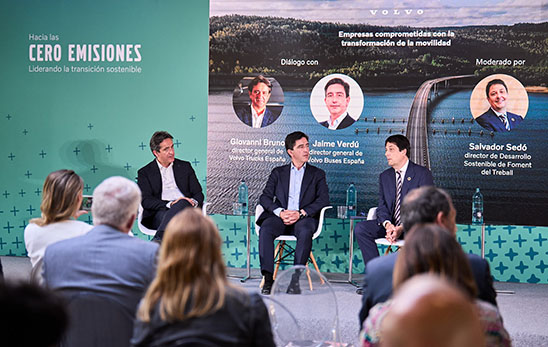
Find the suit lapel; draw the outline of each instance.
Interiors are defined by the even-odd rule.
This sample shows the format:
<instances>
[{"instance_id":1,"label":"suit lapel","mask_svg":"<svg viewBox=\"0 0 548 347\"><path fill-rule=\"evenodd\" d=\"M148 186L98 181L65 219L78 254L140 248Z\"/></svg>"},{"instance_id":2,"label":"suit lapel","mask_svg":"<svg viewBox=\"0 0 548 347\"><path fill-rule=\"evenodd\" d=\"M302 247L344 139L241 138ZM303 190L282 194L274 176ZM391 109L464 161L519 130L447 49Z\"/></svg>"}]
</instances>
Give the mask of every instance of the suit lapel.
<instances>
[{"instance_id":1,"label":"suit lapel","mask_svg":"<svg viewBox=\"0 0 548 347\"><path fill-rule=\"evenodd\" d=\"M308 164L306 164L306 168L303 176L303 180L302 180L300 193L299 200L299 204L302 205L303 203L303 198L306 191L311 184L312 179L313 175L313 171L312 167Z\"/></svg>"},{"instance_id":2,"label":"suit lapel","mask_svg":"<svg viewBox=\"0 0 548 347\"><path fill-rule=\"evenodd\" d=\"M261 125L261 127L264 127L270 124L270 113L268 109L269 108L265 108L264 115Z\"/></svg>"},{"instance_id":3,"label":"suit lapel","mask_svg":"<svg viewBox=\"0 0 548 347\"><path fill-rule=\"evenodd\" d=\"M290 176L291 164L290 164L283 168L282 173L280 176L280 183L282 188L281 190L283 194L283 196L279 197L280 202L287 208L289 192Z\"/></svg>"},{"instance_id":4,"label":"suit lapel","mask_svg":"<svg viewBox=\"0 0 548 347\"><path fill-rule=\"evenodd\" d=\"M510 130L514 129L514 127L519 123L516 121L517 117L521 117L519 115L513 114L509 112L507 112L507 118Z\"/></svg>"},{"instance_id":5,"label":"suit lapel","mask_svg":"<svg viewBox=\"0 0 548 347\"><path fill-rule=\"evenodd\" d=\"M391 208L391 212L392 214L395 206L396 190L396 184L395 171L392 167L388 172L388 177L389 181L384 184L384 188L386 192L385 194L386 198L386 202L389 203L389 208Z\"/></svg>"},{"instance_id":6,"label":"suit lapel","mask_svg":"<svg viewBox=\"0 0 548 347\"><path fill-rule=\"evenodd\" d=\"M403 197L407 194L414 182L415 177L415 173L414 164L410 160L405 174L405 177L403 177L401 198L403 199Z\"/></svg>"},{"instance_id":7,"label":"suit lapel","mask_svg":"<svg viewBox=\"0 0 548 347\"><path fill-rule=\"evenodd\" d=\"M160 193L161 195L162 189L162 182L160 170L158 166L158 164L155 159L151 164L150 171L151 182L152 186L156 188Z\"/></svg>"},{"instance_id":8,"label":"suit lapel","mask_svg":"<svg viewBox=\"0 0 548 347\"><path fill-rule=\"evenodd\" d=\"M180 191L184 194L182 187L184 186L183 183L184 182L179 182L178 178L186 177L186 176L183 172L182 173L183 169L176 160L173 163L173 171L176 184Z\"/></svg>"}]
</instances>

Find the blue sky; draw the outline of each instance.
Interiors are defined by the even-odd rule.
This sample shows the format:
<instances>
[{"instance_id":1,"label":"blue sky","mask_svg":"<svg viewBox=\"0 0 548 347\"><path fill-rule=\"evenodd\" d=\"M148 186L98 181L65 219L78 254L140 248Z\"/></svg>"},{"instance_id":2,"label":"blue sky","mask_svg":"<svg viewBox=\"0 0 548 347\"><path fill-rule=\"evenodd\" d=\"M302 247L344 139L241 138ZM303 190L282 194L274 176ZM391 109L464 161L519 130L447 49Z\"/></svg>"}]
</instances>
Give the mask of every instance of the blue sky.
<instances>
[{"instance_id":1,"label":"blue sky","mask_svg":"<svg viewBox=\"0 0 548 347\"><path fill-rule=\"evenodd\" d=\"M234 14L286 17L317 21L394 26L401 25L417 27L483 25L510 25L518 23L538 23L548 21L548 0L427 0L417 1L361 0L260 0L253 1L245 0L210 0L210 16Z\"/></svg>"}]
</instances>

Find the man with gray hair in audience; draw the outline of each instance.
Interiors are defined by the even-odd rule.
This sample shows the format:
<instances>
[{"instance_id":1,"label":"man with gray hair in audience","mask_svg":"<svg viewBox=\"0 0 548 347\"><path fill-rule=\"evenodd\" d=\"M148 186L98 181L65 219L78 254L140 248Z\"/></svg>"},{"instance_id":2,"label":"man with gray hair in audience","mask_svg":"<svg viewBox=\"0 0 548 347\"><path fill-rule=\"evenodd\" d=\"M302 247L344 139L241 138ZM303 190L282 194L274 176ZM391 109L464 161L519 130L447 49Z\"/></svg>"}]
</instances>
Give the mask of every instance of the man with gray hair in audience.
<instances>
[{"instance_id":1,"label":"man with gray hair in audience","mask_svg":"<svg viewBox=\"0 0 548 347\"><path fill-rule=\"evenodd\" d=\"M83 292L100 295L120 303L128 313L134 316L138 303L155 275L158 244L142 240L128 235L134 223L141 197L141 193L137 184L126 178L117 176L108 178L98 185L93 193L93 200L91 209L94 226L87 234L55 243L47 247L44 258L43 276L48 287L69 296Z\"/></svg>"},{"instance_id":2,"label":"man with gray hair in audience","mask_svg":"<svg viewBox=\"0 0 548 347\"><path fill-rule=\"evenodd\" d=\"M431 186L425 186L410 191L405 197L401 209L401 218L404 231L410 230L414 225L422 223L434 223L443 227L456 237L457 228L456 223L456 212L449 194L442 189ZM360 329L371 308L376 304L386 301L392 295L392 276L398 252L375 258L366 264L365 275L363 285L362 307L359 313ZM497 306L496 297L489 265L486 260L474 254L467 254L478 290L478 298Z\"/></svg>"}]
</instances>

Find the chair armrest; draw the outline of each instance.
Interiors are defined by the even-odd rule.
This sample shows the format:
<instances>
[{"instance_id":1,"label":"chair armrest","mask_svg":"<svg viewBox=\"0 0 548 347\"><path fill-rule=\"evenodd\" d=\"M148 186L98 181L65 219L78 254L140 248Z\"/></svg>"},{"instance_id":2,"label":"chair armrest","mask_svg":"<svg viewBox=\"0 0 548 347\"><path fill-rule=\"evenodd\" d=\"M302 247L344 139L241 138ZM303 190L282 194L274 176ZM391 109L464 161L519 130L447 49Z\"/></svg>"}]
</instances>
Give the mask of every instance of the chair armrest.
<instances>
[{"instance_id":1,"label":"chair armrest","mask_svg":"<svg viewBox=\"0 0 548 347\"><path fill-rule=\"evenodd\" d=\"M207 206L211 204L212 203L206 202L204 202L202 206L202 210L201 208L203 216L207 216Z\"/></svg>"},{"instance_id":2,"label":"chair armrest","mask_svg":"<svg viewBox=\"0 0 548 347\"><path fill-rule=\"evenodd\" d=\"M369 209L367 216L367 220L375 220L376 218L376 213L377 207L373 207Z\"/></svg>"},{"instance_id":3,"label":"chair armrest","mask_svg":"<svg viewBox=\"0 0 548 347\"><path fill-rule=\"evenodd\" d=\"M264 209L262 205L258 204L257 205L255 209L255 231L258 237L259 235L260 226L256 224L256 222L257 220L264 211Z\"/></svg>"},{"instance_id":4,"label":"chair armrest","mask_svg":"<svg viewBox=\"0 0 548 347\"><path fill-rule=\"evenodd\" d=\"M323 226L325 215L325 211L329 209L333 208L333 206L326 206L321 209L319 219L318 227L316 231L313 235L312 239L313 239L317 238L320 234L323 228Z\"/></svg>"}]
</instances>

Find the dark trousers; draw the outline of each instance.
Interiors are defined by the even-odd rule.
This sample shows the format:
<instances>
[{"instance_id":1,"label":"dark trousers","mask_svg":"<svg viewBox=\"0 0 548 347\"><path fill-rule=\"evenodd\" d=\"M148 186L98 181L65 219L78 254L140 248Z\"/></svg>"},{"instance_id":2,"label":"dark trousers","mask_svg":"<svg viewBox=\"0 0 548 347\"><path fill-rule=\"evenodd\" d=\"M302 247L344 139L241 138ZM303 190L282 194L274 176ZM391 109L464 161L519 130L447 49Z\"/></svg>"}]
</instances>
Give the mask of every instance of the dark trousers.
<instances>
[{"instance_id":1,"label":"dark trousers","mask_svg":"<svg viewBox=\"0 0 548 347\"><path fill-rule=\"evenodd\" d=\"M387 236L386 235L386 231L383 226L379 225L376 220L366 220L368 221L363 221L356 224L354 231L355 238L361 250L364 262L364 266L370 260L378 256L379 255L375 239Z\"/></svg>"},{"instance_id":2,"label":"dark trousers","mask_svg":"<svg viewBox=\"0 0 548 347\"><path fill-rule=\"evenodd\" d=\"M158 225L156 234L153 238L153 241L161 241L163 237L164 232L170 220L178 213L184 209L192 206L188 201L184 200L180 200L168 209L158 211L155 215L153 221L154 226Z\"/></svg>"},{"instance_id":3,"label":"dark trousers","mask_svg":"<svg viewBox=\"0 0 548 347\"><path fill-rule=\"evenodd\" d=\"M295 250L295 254L294 265L305 265L309 258L312 246L312 237L317 228L318 222L315 218L308 217L298 220L294 225L286 226L280 218L276 216L270 216L264 220L260 227L259 238L259 252L261 268L262 272L274 273L274 242L276 238L282 235L295 235L297 239Z\"/></svg>"}]
</instances>

